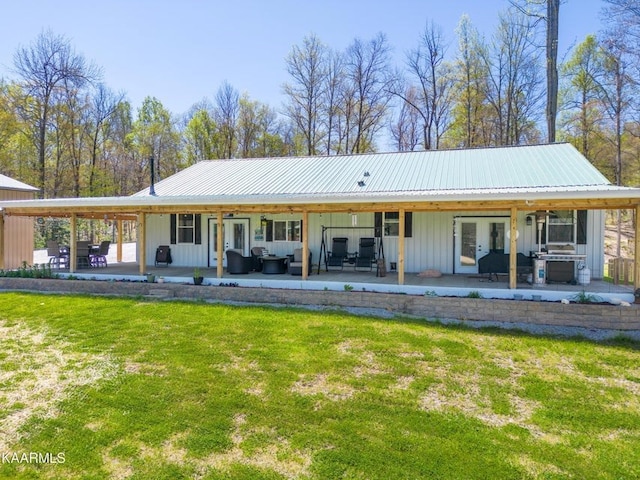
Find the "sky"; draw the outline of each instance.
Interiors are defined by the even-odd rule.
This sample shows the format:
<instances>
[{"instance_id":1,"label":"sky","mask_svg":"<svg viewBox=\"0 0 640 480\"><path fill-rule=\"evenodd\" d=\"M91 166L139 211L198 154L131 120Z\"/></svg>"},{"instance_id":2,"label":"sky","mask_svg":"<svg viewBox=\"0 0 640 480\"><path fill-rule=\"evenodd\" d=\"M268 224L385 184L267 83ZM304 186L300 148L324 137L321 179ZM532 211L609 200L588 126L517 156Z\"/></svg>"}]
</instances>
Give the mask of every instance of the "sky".
<instances>
[{"instance_id":1,"label":"sky","mask_svg":"<svg viewBox=\"0 0 640 480\"><path fill-rule=\"evenodd\" d=\"M479 31L488 38L493 32L500 12L508 7L508 0L235 0L103 0L99 2L83 0L0 0L0 78L13 79L13 57L18 47L28 47L44 29L66 37L76 51L102 69L104 82L112 90L125 93L136 111L146 96L156 97L172 114L182 114L204 98L213 100L219 87L226 81L242 94L247 93L251 99L280 109L284 101L281 85L289 80L284 60L294 45L302 45L304 37L314 34L326 45L336 50L345 50L357 37L367 42L380 32L385 34L392 48L395 63L402 68L408 51L416 48L428 21L439 25L450 42L449 55L456 53L455 28L465 12ZM602 0L563 0L560 11L559 57L566 55L570 48L601 28Z\"/></svg>"}]
</instances>

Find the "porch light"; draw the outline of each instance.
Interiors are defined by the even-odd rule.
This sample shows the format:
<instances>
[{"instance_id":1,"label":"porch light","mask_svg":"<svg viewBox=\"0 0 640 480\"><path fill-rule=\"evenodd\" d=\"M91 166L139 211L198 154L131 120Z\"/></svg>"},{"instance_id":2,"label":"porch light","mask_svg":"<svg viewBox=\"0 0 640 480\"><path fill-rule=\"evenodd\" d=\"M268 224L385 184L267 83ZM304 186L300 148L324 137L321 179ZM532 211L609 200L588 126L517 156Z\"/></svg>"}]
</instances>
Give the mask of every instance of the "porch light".
<instances>
[{"instance_id":1,"label":"porch light","mask_svg":"<svg viewBox=\"0 0 640 480\"><path fill-rule=\"evenodd\" d=\"M531 216L527 216L526 219L526 224L527 226L531 226L532 224L532 218Z\"/></svg>"}]
</instances>

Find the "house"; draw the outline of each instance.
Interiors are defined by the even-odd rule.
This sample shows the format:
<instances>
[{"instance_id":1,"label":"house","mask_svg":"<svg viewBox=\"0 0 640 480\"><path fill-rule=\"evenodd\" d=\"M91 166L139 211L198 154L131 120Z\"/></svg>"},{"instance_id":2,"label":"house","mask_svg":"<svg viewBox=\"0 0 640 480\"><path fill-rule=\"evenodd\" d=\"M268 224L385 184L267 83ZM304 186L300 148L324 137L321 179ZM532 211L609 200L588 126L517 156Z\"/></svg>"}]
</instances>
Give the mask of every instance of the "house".
<instances>
[{"instance_id":1,"label":"house","mask_svg":"<svg viewBox=\"0 0 640 480\"><path fill-rule=\"evenodd\" d=\"M140 273L152 264L157 246L171 245L173 265L216 267L218 277L225 276L226 249L236 249L248 256L251 247L259 246L278 256L292 253L296 247L311 255L314 268L324 269L327 252L331 250L334 237L347 238L347 252L358 252L360 238L374 238L378 256L385 259L386 268L397 270L398 283L403 285L405 273L429 270L452 274L478 272L479 260L490 252L506 255L510 286L515 289L517 278L517 252L526 256L555 245L562 264L556 275L575 274L579 265L588 267L593 278L601 278L604 270L604 217L606 209L640 209L640 189L614 186L570 144L351 155L345 156L215 160L200 162L130 197L84 198L0 202L4 215L32 215L125 219L137 218ZM303 279L307 277L307 269L303 268Z\"/></svg>"},{"instance_id":2,"label":"house","mask_svg":"<svg viewBox=\"0 0 640 480\"><path fill-rule=\"evenodd\" d=\"M4 223L4 229L0 230L0 269L13 269L21 266L23 262L32 263L33 259L34 237L34 224L32 218L24 217L9 217ZM0 201L26 200L33 199L38 189L4 175L0 174Z\"/></svg>"}]
</instances>

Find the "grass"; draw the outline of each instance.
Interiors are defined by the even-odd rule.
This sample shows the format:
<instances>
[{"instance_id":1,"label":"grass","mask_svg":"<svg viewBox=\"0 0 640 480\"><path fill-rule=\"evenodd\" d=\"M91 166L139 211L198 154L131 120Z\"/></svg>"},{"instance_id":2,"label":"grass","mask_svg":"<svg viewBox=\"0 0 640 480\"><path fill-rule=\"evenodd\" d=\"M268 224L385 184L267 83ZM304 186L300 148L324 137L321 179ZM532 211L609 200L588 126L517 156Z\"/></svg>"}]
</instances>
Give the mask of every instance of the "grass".
<instances>
[{"instance_id":1,"label":"grass","mask_svg":"<svg viewBox=\"0 0 640 480\"><path fill-rule=\"evenodd\" d=\"M478 331L408 320L383 320L326 312L121 299L5 293L0 294L0 453L63 453L64 463L0 461L0 478L166 479L189 478L214 479L352 479L483 478L520 479L589 478L640 478L640 354L637 343L626 341L598 343L577 339L553 339L496 330Z\"/></svg>"}]
</instances>

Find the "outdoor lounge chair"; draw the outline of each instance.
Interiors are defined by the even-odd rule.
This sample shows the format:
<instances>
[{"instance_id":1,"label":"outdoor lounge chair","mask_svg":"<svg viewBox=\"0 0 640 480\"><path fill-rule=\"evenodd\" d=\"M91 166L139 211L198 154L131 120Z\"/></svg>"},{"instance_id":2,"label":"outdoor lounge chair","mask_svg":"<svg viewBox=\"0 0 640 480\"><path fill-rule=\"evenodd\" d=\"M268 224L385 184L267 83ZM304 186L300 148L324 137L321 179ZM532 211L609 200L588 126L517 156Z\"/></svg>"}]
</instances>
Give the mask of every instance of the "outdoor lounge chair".
<instances>
[{"instance_id":1,"label":"outdoor lounge chair","mask_svg":"<svg viewBox=\"0 0 640 480\"><path fill-rule=\"evenodd\" d=\"M254 247L251 249L251 253L252 265L251 270L257 272L261 272L263 268L262 258L266 253L266 249L263 247Z\"/></svg>"},{"instance_id":2,"label":"outdoor lounge chair","mask_svg":"<svg viewBox=\"0 0 640 480\"><path fill-rule=\"evenodd\" d=\"M47 241L47 254L49 257L49 263L52 267L59 268L68 267L69 256L67 250L63 250L56 241Z\"/></svg>"},{"instance_id":3,"label":"outdoor lounge chair","mask_svg":"<svg viewBox=\"0 0 640 480\"><path fill-rule=\"evenodd\" d=\"M87 267L87 268L91 266L90 257L89 259L90 251L90 241L78 241L76 247L76 262L77 268Z\"/></svg>"},{"instance_id":4,"label":"outdoor lounge chair","mask_svg":"<svg viewBox=\"0 0 640 480\"><path fill-rule=\"evenodd\" d=\"M252 257L244 257L241 252L234 250L226 250L227 264L227 272L230 274L247 274L250 272L252 265Z\"/></svg>"},{"instance_id":5,"label":"outdoor lounge chair","mask_svg":"<svg viewBox=\"0 0 640 480\"><path fill-rule=\"evenodd\" d=\"M169 246L165 245L161 245L156 250L155 263L156 268L160 264L164 263L168 268L168 265L172 263L171 250Z\"/></svg>"},{"instance_id":6,"label":"outdoor lounge chair","mask_svg":"<svg viewBox=\"0 0 640 480\"><path fill-rule=\"evenodd\" d=\"M298 248L294 250L293 255L288 255L289 259L288 266L288 272L292 275L302 275L303 263L303 259L302 248ZM311 275L312 265L312 252L309 250L308 267L307 275Z\"/></svg>"},{"instance_id":7,"label":"outdoor lounge chair","mask_svg":"<svg viewBox=\"0 0 640 480\"><path fill-rule=\"evenodd\" d=\"M356 259L356 263L355 268L367 268L370 272L372 269L372 267L375 262L375 239L370 237L366 237L364 238L360 238L359 243L359 250Z\"/></svg>"},{"instance_id":8,"label":"outdoor lounge chair","mask_svg":"<svg viewBox=\"0 0 640 480\"><path fill-rule=\"evenodd\" d=\"M106 257L108 254L110 246L111 241L102 241L99 246L96 252L90 254L90 260L91 266L96 267L107 267L107 261Z\"/></svg>"},{"instance_id":9,"label":"outdoor lounge chair","mask_svg":"<svg viewBox=\"0 0 640 480\"><path fill-rule=\"evenodd\" d=\"M347 248L348 238L344 237L334 237L332 240L332 249L329 253L329 257L328 259L327 266L331 266L343 268L343 262L347 259L348 255Z\"/></svg>"}]
</instances>

